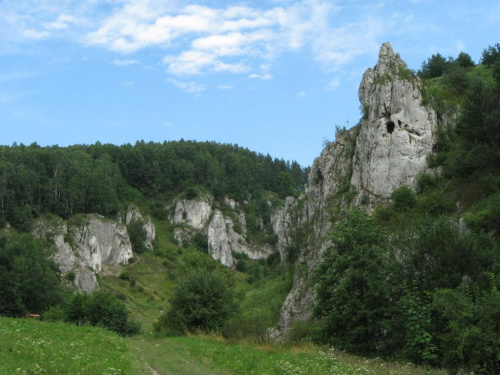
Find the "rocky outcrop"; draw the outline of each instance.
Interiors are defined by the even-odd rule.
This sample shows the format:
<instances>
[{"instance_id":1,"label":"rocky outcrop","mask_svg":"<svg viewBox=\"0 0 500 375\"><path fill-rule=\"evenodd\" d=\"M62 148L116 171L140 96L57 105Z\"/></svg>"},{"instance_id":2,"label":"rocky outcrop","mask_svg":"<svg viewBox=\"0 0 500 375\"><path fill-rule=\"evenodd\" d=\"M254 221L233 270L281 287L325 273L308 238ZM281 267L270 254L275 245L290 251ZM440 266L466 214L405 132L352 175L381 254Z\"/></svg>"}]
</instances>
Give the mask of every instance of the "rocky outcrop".
<instances>
[{"instance_id":1,"label":"rocky outcrop","mask_svg":"<svg viewBox=\"0 0 500 375\"><path fill-rule=\"evenodd\" d=\"M278 236L278 247L283 257L284 250L293 243L296 233L303 233L301 250L295 272L293 286L283 306L278 330L272 330L272 337L279 340L288 335L294 321L310 319L314 296L314 286L311 281L311 276L323 253L330 244L326 235L331 228L333 215L351 205L358 205L370 210L378 203L389 200L393 190L403 185L415 187L418 175L427 169L426 156L431 153L435 142L437 123L436 113L430 108L423 106L419 87L422 83L408 69L406 65L387 42L381 46L378 64L365 72L359 90L359 98L363 107L363 118L357 126L347 131L341 131L337 134L336 141L327 145L320 157L315 160L309 176L305 194L298 199L287 198L285 207L273 211L273 227Z\"/></svg>"},{"instance_id":2,"label":"rocky outcrop","mask_svg":"<svg viewBox=\"0 0 500 375\"><path fill-rule=\"evenodd\" d=\"M210 195L203 195L190 200L184 199L176 201L173 206L173 212L170 217L173 223L181 226L174 229L174 236L180 244L192 242L196 233L201 234L207 238L207 251L214 259L229 267L236 266L232 253L243 253L252 259L259 259L267 257L272 251L272 247L266 244L262 245L251 244L247 239L247 227L245 214L240 209L240 203L227 197L220 203L214 204L214 198Z\"/></svg>"},{"instance_id":3,"label":"rocky outcrop","mask_svg":"<svg viewBox=\"0 0 500 375\"><path fill-rule=\"evenodd\" d=\"M172 222L176 224L185 224L194 229L201 230L205 228L208 223L212 213L213 196L207 195L203 196L203 197L190 200L184 199L179 200L175 203L173 216L171 218Z\"/></svg>"},{"instance_id":4,"label":"rocky outcrop","mask_svg":"<svg viewBox=\"0 0 500 375\"><path fill-rule=\"evenodd\" d=\"M243 253L252 259L257 259L266 258L272 252L272 248L267 244L259 246L249 244L243 235L235 231L235 225L230 217L224 217L221 211L216 209L207 229L208 251L214 260L218 260L227 267L232 267L235 263L231 253ZM239 222L244 224L244 215L238 217ZM242 224L240 228L245 228Z\"/></svg>"},{"instance_id":5,"label":"rocky outcrop","mask_svg":"<svg viewBox=\"0 0 500 375\"><path fill-rule=\"evenodd\" d=\"M146 216L145 220L136 206L129 206L126 212L125 217L125 222L127 226L132 222L136 221L140 221L143 225L143 231L145 235L144 243L144 247L153 251L156 237L156 229L150 217L151 216Z\"/></svg>"},{"instance_id":6,"label":"rocky outcrop","mask_svg":"<svg viewBox=\"0 0 500 375\"><path fill-rule=\"evenodd\" d=\"M421 104L422 98L419 88L421 84L419 78L412 75L407 66L393 50L389 43L384 43L380 49L379 60L374 69L368 69L365 73L359 89L359 99L365 111L365 116L357 138L353 166L352 184L359 194L356 202L359 203L363 196L375 201L379 198L388 198L393 190L403 185L416 186L417 176L427 168L426 156L432 152L437 128L437 117L434 110Z\"/></svg>"},{"instance_id":7,"label":"rocky outcrop","mask_svg":"<svg viewBox=\"0 0 500 375\"><path fill-rule=\"evenodd\" d=\"M80 216L68 223L59 218L45 219L38 219L33 226L33 236L54 242L57 250L53 257L54 261L58 264L63 275L73 271L75 277L73 283L77 289L88 292L98 288L96 273L106 273L106 266L110 267L128 264L128 260L133 256L130 240L125 225L107 219L96 214Z\"/></svg>"}]
</instances>

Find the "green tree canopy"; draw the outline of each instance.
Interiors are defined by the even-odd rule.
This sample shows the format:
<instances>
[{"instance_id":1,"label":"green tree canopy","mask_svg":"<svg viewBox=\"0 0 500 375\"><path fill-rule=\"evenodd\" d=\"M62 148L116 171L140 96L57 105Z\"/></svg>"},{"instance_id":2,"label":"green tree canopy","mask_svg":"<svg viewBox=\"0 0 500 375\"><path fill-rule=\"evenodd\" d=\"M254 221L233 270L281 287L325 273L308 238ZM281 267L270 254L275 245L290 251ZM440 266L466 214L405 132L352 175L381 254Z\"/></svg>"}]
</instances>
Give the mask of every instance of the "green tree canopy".
<instances>
[{"instance_id":1,"label":"green tree canopy","mask_svg":"<svg viewBox=\"0 0 500 375\"><path fill-rule=\"evenodd\" d=\"M329 236L332 245L323 253L323 261L318 267L315 273L317 300L315 308L315 315L324 321L325 325L323 336L326 341L339 348L362 353L374 352L379 348L384 340L384 331L387 320L390 292L389 285L387 281L387 252L386 237L379 227L375 224L374 219L361 210L352 210L347 212L345 217L335 224Z\"/></svg>"},{"instance_id":2,"label":"green tree canopy","mask_svg":"<svg viewBox=\"0 0 500 375\"><path fill-rule=\"evenodd\" d=\"M214 332L222 329L232 316L237 312L238 308L234 286L221 272L208 270L203 268L191 270L180 279L176 287L172 298L170 302L171 306L169 311L161 316L155 327L157 331L164 331L177 334L200 331L205 332Z\"/></svg>"}]
</instances>

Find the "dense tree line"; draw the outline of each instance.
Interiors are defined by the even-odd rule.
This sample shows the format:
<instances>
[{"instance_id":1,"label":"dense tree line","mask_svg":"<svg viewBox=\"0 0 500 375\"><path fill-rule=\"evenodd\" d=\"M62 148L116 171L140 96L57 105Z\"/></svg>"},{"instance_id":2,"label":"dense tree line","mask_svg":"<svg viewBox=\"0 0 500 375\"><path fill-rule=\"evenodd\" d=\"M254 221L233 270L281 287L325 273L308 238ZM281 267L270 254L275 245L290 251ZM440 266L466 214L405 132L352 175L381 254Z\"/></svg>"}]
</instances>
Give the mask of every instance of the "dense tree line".
<instances>
[{"instance_id":1,"label":"dense tree line","mask_svg":"<svg viewBox=\"0 0 500 375\"><path fill-rule=\"evenodd\" d=\"M48 147L18 145L0 147L0 219L21 228L29 223L30 218L41 212L53 212L66 218L76 213L89 213L94 212L109 216L116 214L124 202L136 200L141 197L166 199L187 190L190 186L201 185L217 198L229 196L239 200L248 199L249 194L256 195L263 190L275 191L281 198L302 188L306 178L306 172L298 163L275 159L268 155L258 154L236 145L227 145L210 142L202 143L182 140L177 142L151 143L140 142L118 146L108 144L80 145L63 148L58 146Z\"/></svg>"},{"instance_id":2,"label":"dense tree line","mask_svg":"<svg viewBox=\"0 0 500 375\"><path fill-rule=\"evenodd\" d=\"M497 374L500 370L500 328L498 324L500 316L500 274L498 267L500 256L498 245L485 233L460 229L456 222L445 217L423 219L406 233L400 232L389 239L387 232L363 211L352 210L336 223L330 235L332 246L325 252L323 261L316 272L317 292L316 316L322 322L319 340L331 344L336 348L366 355L404 356L417 363L425 363L447 368L455 372L461 369L479 373Z\"/></svg>"},{"instance_id":3,"label":"dense tree line","mask_svg":"<svg viewBox=\"0 0 500 375\"><path fill-rule=\"evenodd\" d=\"M329 237L331 245L325 252L316 273L317 293L316 318L321 322L317 339L341 349L363 354L405 357L417 363L424 363L447 368L453 373L462 372L496 374L500 373L500 155L500 48L498 44L483 50L482 65L476 68L468 55L461 53L457 59L445 59L439 53L424 62L420 74L440 97L438 116L446 112L446 105L458 105L458 115L453 123L441 121L435 154L429 156L431 167L442 166L442 176L420 175L416 195L411 188L403 186L393 192L390 205L378 207L373 217L360 210L347 211L334 225Z\"/></svg>"}]
</instances>

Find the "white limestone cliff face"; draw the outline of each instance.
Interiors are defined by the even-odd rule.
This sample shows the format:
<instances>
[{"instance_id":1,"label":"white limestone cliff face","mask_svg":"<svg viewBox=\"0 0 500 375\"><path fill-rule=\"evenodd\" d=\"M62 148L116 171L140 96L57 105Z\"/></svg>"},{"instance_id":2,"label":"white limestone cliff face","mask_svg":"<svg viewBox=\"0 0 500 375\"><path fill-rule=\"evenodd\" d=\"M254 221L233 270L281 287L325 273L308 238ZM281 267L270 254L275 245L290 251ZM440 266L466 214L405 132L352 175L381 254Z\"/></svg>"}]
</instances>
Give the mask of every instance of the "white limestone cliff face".
<instances>
[{"instance_id":1,"label":"white limestone cliff face","mask_svg":"<svg viewBox=\"0 0 500 375\"><path fill-rule=\"evenodd\" d=\"M47 240L53 239L57 251L53 257L54 261L58 264L62 273L66 274L71 271L75 274L74 286L81 291L89 292L99 287L95 274L105 272L106 265L111 267L128 264L128 260L133 256L130 240L125 225L107 219L97 214L84 216L82 223L68 227L68 223L59 218L49 221L45 219L38 219L33 226L33 236Z\"/></svg>"},{"instance_id":2,"label":"white limestone cliff face","mask_svg":"<svg viewBox=\"0 0 500 375\"><path fill-rule=\"evenodd\" d=\"M248 243L244 236L234 230L234 223L230 217L224 217L221 211L216 209L207 229L208 251L214 260L218 260L223 264L229 267L235 266L235 261L232 256L232 253L243 253L252 259L257 259L266 258L272 252L272 248L268 245L255 246ZM239 216L240 223L245 219L243 214L243 219Z\"/></svg>"},{"instance_id":3,"label":"white limestone cliff face","mask_svg":"<svg viewBox=\"0 0 500 375\"><path fill-rule=\"evenodd\" d=\"M185 224L195 229L200 230L204 229L208 223L209 220L212 213L212 207L213 199L210 195L206 195L201 198L196 198L191 200L185 199L180 200L175 203L174 212L172 219L173 223L178 224Z\"/></svg>"},{"instance_id":4,"label":"white limestone cliff face","mask_svg":"<svg viewBox=\"0 0 500 375\"><path fill-rule=\"evenodd\" d=\"M143 217L137 207L133 206L129 206L125 215L125 222L127 226L134 221L139 221L143 223L143 230L145 234L144 246L149 250L153 250L155 242L156 236L156 229L150 217L150 216Z\"/></svg>"},{"instance_id":5,"label":"white limestone cliff face","mask_svg":"<svg viewBox=\"0 0 500 375\"><path fill-rule=\"evenodd\" d=\"M363 195L373 200L390 197L391 192L404 184L415 188L418 175L427 168L426 156L432 152L437 128L437 117L435 111L421 105L422 97L418 87L422 84L417 76L407 80L409 73L407 66L393 50L389 43L384 43L380 49L379 60L374 69L369 69L365 72L359 88L359 99L368 115L364 119L357 138L353 166L352 184L359 193L356 201L358 204Z\"/></svg>"},{"instance_id":6,"label":"white limestone cliff face","mask_svg":"<svg viewBox=\"0 0 500 375\"><path fill-rule=\"evenodd\" d=\"M283 250L294 241L294 233L301 231L309 234L304 242L295 271L293 286L283 305L278 329L270 330L270 337L281 341L288 335L294 321L311 319L311 310L315 296L311 276L323 253L330 244L326 236L332 225L331 219L338 210L346 209L350 205L357 205L370 210L378 203L389 200L393 190L403 185L415 187L418 175L427 169L426 156L432 152L436 137L437 119L435 112L421 104L422 99L418 87L421 83L418 78L411 75L405 64L386 42L380 49L379 60L374 69L367 69L359 88L359 98L365 112L362 122L351 130L337 134L336 142L327 145L320 157L315 160L309 176L305 194L298 199L287 198L285 207L273 211L273 227L278 236L278 248L283 257Z\"/></svg>"},{"instance_id":7,"label":"white limestone cliff face","mask_svg":"<svg viewBox=\"0 0 500 375\"><path fill-rule=\"evenodd\" d=\"M183 225L174 229L174 235L181 245L185 242L191 242L196 232L201 233L207 237L208 251L212 258L229 267L235 266L236 262L232 257L232 253L243 253L247 255L252 259L259 259L267 257L273 250L269 245L255 245L248 242L246 237L247 231L246 218L244 212L240 210L240 203L232 199L225 197L222 204L225 205L226 215L222 213L221 209L212 207L214 204L214 198L210 195L205 195L191 200L185 199L176 201L173 206L173 212L170 217L173 223ZM232 215L227 215L228 211Z\"/></svg>"},{"instance_id":8,"label":"white limestone cliff face","mask_svg":"<svg viewBox=\"0 0 500 375\"><path fill-rule=\"evenodd\" d=\"M274 211L272 217L273 227L278 236L278 248L281 254L281 258L285 259L284 250L295 241L294 234L299 232L308 233L301 247L298 263L295 269L293 286L283 305L279 322L279 329L271 331L270 338L280 341L287 337L294 321L310 319L314 297L313 286L310 280L311 275L319 261L324 250L328 247L329 243L325 240L325 236L331 228L332 202L345 207L345 199L336 196L344 188L344 184L350 180L350 168L352 157L352 150L349 150L349 139L354 136L355 129L341 139L328 145L323 151L320 157L316 159L309 175L307 187L305 193L297 199L288 197L283 208Z\"/></svg>"}]
</instances>

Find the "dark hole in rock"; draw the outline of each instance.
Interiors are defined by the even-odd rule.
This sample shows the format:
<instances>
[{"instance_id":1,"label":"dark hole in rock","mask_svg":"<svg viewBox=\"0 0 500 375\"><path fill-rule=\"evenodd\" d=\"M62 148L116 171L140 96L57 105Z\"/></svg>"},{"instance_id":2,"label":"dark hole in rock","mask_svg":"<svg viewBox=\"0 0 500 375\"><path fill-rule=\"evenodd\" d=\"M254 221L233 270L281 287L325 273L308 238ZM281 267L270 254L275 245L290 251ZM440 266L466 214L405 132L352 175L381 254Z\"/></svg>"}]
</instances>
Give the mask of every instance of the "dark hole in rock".
<instances>
[{"instance_id":1,"label":"dark hole in rock","mask_svg":"<svg viewBox=\"0 0 500 375\"><path fill-rule=\"evenodd\" d=\"M399 119L398 122L398 124L401 128L402 123Z\"/></svg>"},{"instance_id":2,"label":"dark hole in rock","mask_svg":"<svg viewBox=\"0 0 500 375\"><path fill-rule=\"evenodd\" d=\"M395 128L395 126L394 122L390 121L389 122L388 121L386 125L387 127L387 132L390 134L392 134Z\"/></svg>"}]
</instances>

